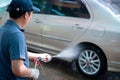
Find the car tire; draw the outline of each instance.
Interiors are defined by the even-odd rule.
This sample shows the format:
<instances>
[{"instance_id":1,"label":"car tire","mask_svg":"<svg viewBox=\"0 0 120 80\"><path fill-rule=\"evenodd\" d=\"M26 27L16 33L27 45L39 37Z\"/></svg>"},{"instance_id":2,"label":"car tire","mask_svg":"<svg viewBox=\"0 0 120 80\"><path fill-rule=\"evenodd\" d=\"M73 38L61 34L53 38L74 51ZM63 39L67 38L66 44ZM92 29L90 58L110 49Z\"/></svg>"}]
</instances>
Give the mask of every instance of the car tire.
<instances>
[{"instance_id":1,"label":"car tire","mask_svg":"<svg viewBox=\"0 0 120 80\"><path fill-rule=\"evenodd\" d=\"M104 54L103 53L100 49L93 46L83 46L85 47L81 48L78 58L76 64L77 62L77 66L80 73L86 77L92 78L96 78L99 77L99 76L104 74L107 70L107 61Z\"/></svg>"}]
</instances>

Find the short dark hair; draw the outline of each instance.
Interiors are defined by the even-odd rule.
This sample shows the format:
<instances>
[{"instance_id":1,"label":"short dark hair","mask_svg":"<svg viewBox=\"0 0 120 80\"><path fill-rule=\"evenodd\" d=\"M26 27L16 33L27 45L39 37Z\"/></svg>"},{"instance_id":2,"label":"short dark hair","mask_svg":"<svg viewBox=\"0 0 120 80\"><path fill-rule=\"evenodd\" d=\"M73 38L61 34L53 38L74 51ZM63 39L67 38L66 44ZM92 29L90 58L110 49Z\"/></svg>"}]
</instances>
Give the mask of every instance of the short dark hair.
<instances>
[{"instance_id":1,"label":"short dark hair","mask_svg":"<svg viewBox=\"0 0 120 80\"><path fill-rule=\"evenodd\" d=\"M19 12L9 11L9 14L10 18L16 19L20 17L26 13L24 12Z\"/></svg>"},{"instance_id":2,"label":"short dark hair","mask_svg":"<svg viewBox=\"0 0 120 80\"><path fill-rule=\"evenodd\" d=\"M10 18L17 19L26 13L26 11L24 12L19 12L9 11L9 14ZM30 17L30 12L33 12L31 11L27 11Z\"/></svg>"}]
</instances>

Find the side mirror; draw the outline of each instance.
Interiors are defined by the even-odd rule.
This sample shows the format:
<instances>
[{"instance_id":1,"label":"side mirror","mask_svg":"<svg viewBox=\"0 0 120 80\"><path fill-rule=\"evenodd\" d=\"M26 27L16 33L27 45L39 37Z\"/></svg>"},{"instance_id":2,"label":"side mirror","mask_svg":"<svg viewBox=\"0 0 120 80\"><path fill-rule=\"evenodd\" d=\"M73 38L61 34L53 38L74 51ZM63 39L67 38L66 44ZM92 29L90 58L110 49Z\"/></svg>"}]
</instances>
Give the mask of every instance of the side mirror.
<instances>
[{"instance_id":1,"label":"side mirror","mask_svg":"<svg viewBox=\"0 0 120 80\"><path fill-rule=\"evenodd\" d=\"M9 5L12 0L8 0L4 1L5 0L0 0L0 7L4 7L8 5Z\"/></svg>"},{"instance_id":2,"label":"side mirror","mask_svg":"<svg viewBox=\"0 0 120 80\"><path fill-rule=\"evenodd\" d=\"M60 0L60 2L65 3L69 3L76 4L79 3L74 0Z\"/></svg>"},{"instance_id":3,"label":"side mirror","mask_svg":"<svg viewBox=\"0 0 120 80\"><path fill-rule=\"evenodd\" d=\"M42 11L40 9L34 6L34 9L37 10L32 13L40 13Z\"/></svg>"}]
</instances>

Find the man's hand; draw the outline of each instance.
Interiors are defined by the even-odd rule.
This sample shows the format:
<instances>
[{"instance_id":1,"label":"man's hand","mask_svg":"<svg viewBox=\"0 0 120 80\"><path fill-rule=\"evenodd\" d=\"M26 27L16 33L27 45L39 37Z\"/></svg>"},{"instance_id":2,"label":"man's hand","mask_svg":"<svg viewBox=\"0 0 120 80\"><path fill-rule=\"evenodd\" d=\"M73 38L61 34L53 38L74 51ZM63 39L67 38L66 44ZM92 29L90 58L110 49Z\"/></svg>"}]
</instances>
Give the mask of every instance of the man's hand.
<instances>
[{"instance_id":1,"label":"man's hand","mask_svg":"<svg viewBox=\"0 0 120 80\"><path fill-rule=\"evenodd\" d=\"M37 80L39 78L39 74L40 74L38 69L31 68L30 71L31 69L31 76L29 76L35 80Z\"/></svg>"},{"instance_id":2,"label":"man's hand","mask_svg":"<svg viewBox=\"0 0 120 80\"><path fill-rule=\"evenodd\" d=\"M33 60L35 58L40 57L41 59L41 61L46 62L47 62L51 61L52 57L50 54L46 53L36 53L28 52L29 59Z\"/></svg>"},{"instance_id":3,"label":"man's hand","mask_svg":"<svg viewBox=\"0 0 120 80\"><path fill-rule=\"evenodd\" d=\"M24 60L20 59L15 59L17 60L13 60L11 61L12 65L12 71L16 76L21 77L31 77L35 79L36 80L39 76L39 70L34 68L27 68L24 64Z\"/></svg>"},{"instance_id":4,"label":"man's hand","mask_svg":"<svg viewBox=\"0 0 120 80\"><path fill-rule=\"evenodd\" d=\"M39 54L39 57L41 57L41 61L46 62L47 62L51 61L52 57L50 54L44 53L43 54Z\"/></svg>"}]
</instances>

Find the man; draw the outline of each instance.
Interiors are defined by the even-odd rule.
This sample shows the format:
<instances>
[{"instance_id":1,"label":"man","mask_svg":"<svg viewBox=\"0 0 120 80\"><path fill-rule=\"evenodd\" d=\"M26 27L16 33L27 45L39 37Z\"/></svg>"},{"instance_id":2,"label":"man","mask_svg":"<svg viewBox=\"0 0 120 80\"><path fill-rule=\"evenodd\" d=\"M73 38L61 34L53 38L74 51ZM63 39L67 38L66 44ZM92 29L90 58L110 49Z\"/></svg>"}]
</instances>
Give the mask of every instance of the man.
<instances>
[{"instance_id":1,"label":"man","mask_svg":"<svg viewBox=\"0 0 120 80\"><path fill-rule=\"evenodd\" d=\"M9 12L10 19L1 27L0 28L0 80L28 80L29 77L36 79L39 77L39 69L29 68L29 60L28 58L32 59L36 57L41 57L42 59L42 61L47 62L51 60L51 56L48 54L39 54L27 53L27 48L25 40L24 31L23 29L26 24L28 24L31 19L32 15L32 14L35 9L32 4L31 0L12 0L12 1L8 7L7 11Z\"/></svg>"}]
</instances>

